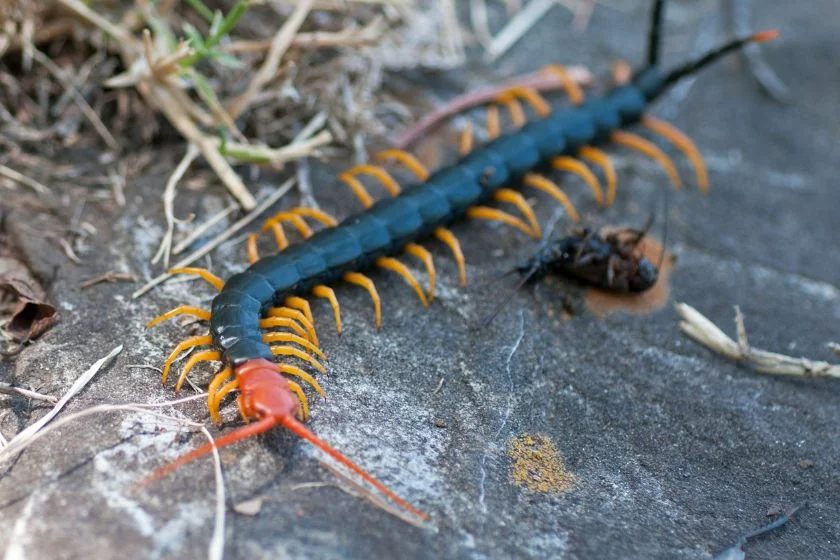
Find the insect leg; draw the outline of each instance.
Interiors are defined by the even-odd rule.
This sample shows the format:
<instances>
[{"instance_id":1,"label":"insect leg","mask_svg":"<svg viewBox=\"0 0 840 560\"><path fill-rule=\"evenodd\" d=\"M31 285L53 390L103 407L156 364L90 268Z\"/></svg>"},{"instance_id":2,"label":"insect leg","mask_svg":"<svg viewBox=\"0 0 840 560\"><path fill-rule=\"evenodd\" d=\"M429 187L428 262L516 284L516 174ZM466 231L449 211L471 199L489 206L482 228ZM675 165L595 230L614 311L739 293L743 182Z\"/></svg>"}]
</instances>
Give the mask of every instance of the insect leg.
<instances>
[{"instance_id":1,"label":"insect leg","mask_svg":"<svg viewBox=\"0 0 840 560\"><path fill-rule=\"evenodd\" d=\"M523 178L523 184L530 187L540 190L548 194L563 205L571 220L575 223L579 223L580 219L579 214L567 195L552 181L543 176L538 174L530 173Z\"/></svg>"},{"instance_id":2,"label":"insect leg","mask_svg":"<svg viewBox=\"0 0 840 560\"><path fill-rule=\"evenodd\" d=\"M269 309L266 314L270 318L286 318L291 319L305 327L309 334L309 338L316 346L320 346L313 323L300 311L296 309L292 309L288 307L275 307ZM284 325L276 325L279 326L286 326Z\"/></svg>"},{"instance_id":3,"label":"insect leg","mask_svg":"<svg viewBox=\"0 0 840 560\"><path fill-rule=\"evenodd\" d=\"M325 354L320 349L307 339L291 333L285 332L269 332L264 334L262 338L265 343L288 342L297 344L308 350L322 359L322 360L327 361Z\"/></svg>"},{"instance_id":4,"label":"insect leg","mask_svg":"<svg viewBox=\"0 0 840 560\"><path fill-rule=\"evenodd\" d=\"M379 180L392 196L398 196L401 191L399 184L386 170L378 166L366 164L361 164L353 167L344 172L342 175L347 174L351 176L362 174L370 175Z\"/></svg>"},{"instance_id":5,"label":"insect leg","mask_svg":"<svg viewBox=\"0 0 840 560\"><path fill-rule=\"evenodd\" d=\"M535 235L530 226L520 219L498 209L484 206L473 206L467 210L466 215L468 218L489 220L502 222L515 227L529 236Z\"/></svg>"},{"instance_id":6,"label":"insect leg","mask_svg":"<svg viewBox=\"0 0 840 560\"><path fill-rule=\"evenodd\" d=\"M611 141L616 144L636 150L646 155L655 161L661 166L668 176L675 188L680 188L682 184L678 173L673 163L665 153L653 143L635 134L624 131L614 131L611 135Z\"/></svg>"},{"instance_id":7,"label":"insect leg","mask_svg":"<svg viewBox=\"0 0 840 560\"><path fill-rule=\"evenodd\" d=\"M233 375L233 371L230 367L226 367L215 376L208 387L208 407L211 418L215 424L219 424L221 421L219 410L219 402L218 395L219 387Z\"/></svg>"},{"instance_id":8,"label":"insect leg","mask_svg":"<svg viewBox=\"0 0 840 560\"><path fill-rule=\"evenodd\" d=\"M204 268L190 267L183 268L179 268L171 269L167 272L172 275L179 274L188 274L197 275L209 283L215 288L220 291L224 285L224 281L220 278Z\"/></svg>"},{"instance_id":9,"label":"insect leg","mask_svg":"<svg viewBox=\"0 0 840 560\"><path fill-rule=\"evenodd\" d=\"M202 335L189 338L179 343L176 347L170 354L165 361L162 376L162 383L165 384L172 364L182 352L191 348L198 346L212 344L212 337L209 335Z\"/></svg>"},{"instance_id":10,"label":"insect leg","mask_svg":"<svg viewBox=\"0 0 840 560\"><path fill-rule=\"evenodd\" d=\"M604 197L600 183L597 178L587 166L578 160L568 156L560 156L555 158L551 161L551 165L555 169L576 174L588 185L593 192L596 202L600 206L604 206Z\"/></svg>"},{"instance_id":11,"label":"insect leg","mask_svg":"<svg viewBox=\"0 0 840 560\"><path fill-rule=\"evenodd\" d=\"M314 325L314 321L309 302L303 298L295 296L287 297L284 303L287 307L301 311L305 316L309 323Z\"/></svg>"},{"instance_id":12,"label":"insect leg","mask_svg":"<svg viewBox=\"0 0 840 560\"><path fill-rule=\"evenodd\" d=\"M530 224L531 236L537 238L541 238L541 231L539 223L532 209L525 199L522 194L514 190L506 188L502 188L497 190L494 194L494 199L499 202L509 203L514 205L526 218Z\"/></svg>"},{"instance_id":13,"label":"insect leg","mask_svg":"<svg viewBox=\"0 0 840 560\"><path fill-rule=\"evenodd\" d=\"M562 65L552 64L542 68L541 72L552 74L560 80L567 95L573 104L578 105L582 103L584 99L583 93L580 87L571 77L568 72Z\"/></svg>"},{"instance_id":14,"label":"insect leg","mask_svg":"<svg viewBox=\"0 0 840 560\"><path fill-rule=\"evenodd\" d=\"M289 213L311 218L328 227L335 227L338 223L337 219L331 215L319 209L310 207L296 207L286 211Z\"/></svg>"},{"instance_id":15,"label":"insect leg","mask_svg":"<svg viewBox=\"0 0 840 560\"><path fill-rule=\"evenodd\" d=\"M597 164L602 168L607 184L606 206L611 206L615 199L617 183L617 178L614 166L609 156L601 150L590 146L584 146L579 151L580 156Z\"/></svg>"},{"instance_id":16,"label":"insect leg","mask_svg":"<svg viewBox=\"0 0 840 560\"><path fill-rule=\"evenodd\" d=\"M287 380L288 385L290 390L295 393L301 405L301 413L299 417L301 421L305 421L309 416L309 411L308 400L304 393L302 389L298 384L291 380Z\"/></svg>"},{"instance_id":17,"label":"insect leg","mask_svg":"<svg viewBox=\"0 0 840 560\"><path fill-rule=\"evenodd\" d=\"M459 146L458 150L460 156L465 156L472 151L474 144L474 130L471 124L468 122L461 132L459 139Z\"/></svg>"},{"instance_id":18,"label":"insect leg","mask_svg":"<svg viewBox=\"0 0 840 560\"><path fill-rule=\"evenodd\" d=\"M334 312L334 314L337 332L340 335L342 331L342 327L339 302L333 289L323 285L318 285L313 288L312 293L317 297L323 298L328 300Z\"/></svg>"},{"instance_id":19,"label":"insect leg","mask_svg":"<svg viewBox=\"0 0 840 560\"><path fill-rule=\"evenodd\" d=\"M408 243L405 247L405 251L421 260L424 264L427 270L429 284L428 293L428 297L430 301L434 299L435 277L435 270L433 258L430 252L420 245L413 243Z\"/></svg>"},{"instance_id":20,"label":"insect leg","mask_svg":"<svg viewBox=\"0 0 840 560\"><path fill-rule=\"evenodd\" d=\"M452 252L457 264L459 272L460 284L465 287L467 283L465 263L465 259L459 242L453 233L448 228L439 227L434 230L434 235L448 247Z\"/></svg>"},{"instance_id":21,"label":"insect leg","mask_svg":"<svg viewBox=\"0 0 840 560\"><path fill-rule=\"evenodd\" d=\"M379 152L374 156L377 161L385 162L391 160L397 160L406 167L422 181L427 180L430 174L427 168L413 155L405 150L395 149L390 149Z\"/></svg>"},{"instance_id":22,"label":"insect leg","mask_svg":"<svg viewBox=\"0 0 840 560\"><path fill-rule=\"evenodd\" d=\"M698 149L691 139L668 122L647 115L642 118L642 125L670 141L682 152L691 163L695 171L698 186L702 192L707 193L709 188L708 178L708 174L705 163Z\"/></svg>"},{"instance_id":23,"label":"insect leg","mask_svg":"<svg viewBox=\"0 0 840 560\"><path fill-rule=\"evenodd\" d=\"M307 339L311 342L313 341L308 331L298 322L288 317L278 317L274 316L261 319L259 323L260 328L265 329L278 327L289 328L294 331L297 335Z\"/></svg>"},{"instance_id":24,"label":"insect leg","mask_svg":"<svg viewBox=\"0 0 840 560\"><path fill-rule=\"evenodd\" d=\"M375 325L378 331L381 327L381 301L377 290L374 283L369 277L357 272L348 272L343 277L344 281L363 287L368 292L373 302L375 311Z\"/></svg>"},{"instance_id":25,"label":"insect leg","mask_svg":"<svg viewBox=\"0 0 840 560\"><path fill-rule=\"evenodd\" d=\"M215 350L208 350L199 352L198 352L191 356L184 366L176 384L175 389L176 393L180 391L183 384L192 368L200 362L207 361L222 361L222 356L220 352Z\"/></svg>"},{"instance_id":26,"label":"insect leg","mask_svg":"<svg viewBox=\"0 0 840 560\"><path fill-rule=\"evenodd\" d=\"M495 139L499 137L501 133L500 116L498 106L492 105L487 108L487 128L489 139Z\"/></svg>"},{"instance_id":27,"label":"insect leg","mask_svg":"<svg viewBox=\"0 0 840 560\"><path fill-rule=\"evenodd\" d=\"M279 364L279 372L297 377L301 379L313 387L313 388L320 396L325 397L325 393L316 380L310 375L301 369L295 366L287 364Z\"/></svg>"},{"instance_id":28,"label":"insect leg","mask_svg":"<svg viewBox=\"0 0 840 560\"><path fill-rule=\"evenodd\" d=\"M308 363L317 369L322 373L327 374L326 368L314 358L308 354L297 348L289 346L272 346L271 351L274 355L291 356L296 357Z\"/></svg>"},{"instance_id":29,"label":"insect leg","mask_svg":"<svg viewBox=\"0 0 840 560\"><path fill-rule=\"evenodd\" d=\"M374 203L373 199L366 189L358 179L352 175L346 172L344 172L338 175L338 179L342 181L349 186L365 208L369 208Z\"/></svg>"},{"instance_id":30,"label":"insect leg","mask_svg":"<svg viewBox=\"0 0 840 560\"><path fill-rule=\"evenodd\" d=\"M508 99L512 99L517 98L525 100L532 109L541 117L546 117L551 111L549 104L535 89L521 86L514 86L501 94L497 99L500 103L506 103Z\"/></svg>"},{"instance_id":31,"label":"insect leg","mask_svg":"<svg viewBox=\"0 0 840 560\"><path fill-rule=\"evenodd\" d=\"M205 321L209 320L211 315L210 311L193 306L185 305L181 305L154 318L146 324L146 328L150 328L172 317L180 315L190 315Z\"/></svg>"},{"instance_id":32,"label":"insect leg","mask_svg":"<svg viewBox=\"0 0 840 560\"><path fill-rule=\"evenodd\" d=\"M428 302L424 292L414 276L402 262L390 257L380 257L374 262L378 267L393 271L402 276L415 291L423 306L428 308Z\"/></svg>"}]
</instances>

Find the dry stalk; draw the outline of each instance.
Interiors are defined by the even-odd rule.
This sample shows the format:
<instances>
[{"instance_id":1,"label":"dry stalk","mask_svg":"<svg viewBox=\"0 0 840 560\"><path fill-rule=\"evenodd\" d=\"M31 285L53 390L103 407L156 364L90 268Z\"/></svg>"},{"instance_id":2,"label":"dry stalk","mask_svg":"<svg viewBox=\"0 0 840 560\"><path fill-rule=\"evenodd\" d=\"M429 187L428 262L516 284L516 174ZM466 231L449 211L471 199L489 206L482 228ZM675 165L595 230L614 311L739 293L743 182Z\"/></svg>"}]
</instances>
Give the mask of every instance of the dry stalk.
<instances>
[{"instance_id":1,"label":"dry stalk","mask_svg":"<svg viewBox=\"0 0 840 560\"><path fill-rule=\"evenodd\" d=\"M706 347L732 360L746 365L759 372L775 375L784 375L811 378L840 378L840 366L821 361L815 361L804 358L796 358L751 347L748 342L742 314L739 307L735 305L736 315L735 319L738 341L733 340L713 323L694 308L684 303L677 303L676 308L682 319L680 326L682 332Z\"/></svg>"}]
</instances>

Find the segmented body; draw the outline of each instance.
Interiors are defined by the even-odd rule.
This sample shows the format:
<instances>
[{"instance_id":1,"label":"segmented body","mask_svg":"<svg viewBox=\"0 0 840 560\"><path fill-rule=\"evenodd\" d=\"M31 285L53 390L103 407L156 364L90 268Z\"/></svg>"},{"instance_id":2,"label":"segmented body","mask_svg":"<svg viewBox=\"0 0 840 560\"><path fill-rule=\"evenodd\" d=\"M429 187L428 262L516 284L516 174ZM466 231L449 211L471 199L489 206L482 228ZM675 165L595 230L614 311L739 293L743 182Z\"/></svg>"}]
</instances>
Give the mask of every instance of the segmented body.
<instances>
[{"instance_id":1,"label":"segmented body","mask_svg":"<svg viewBox=\"0 0 840 560\"><path fill-rule=\"evenodd\" d=\"M422 259L430 276L429 298L433 296L434 268L431 254L416 242L433 234L451 248L459 265L462 285L466 281L460 245L445 226L463 217L499 220L538 238L541 233L535 215L521 194L508 188L520 184L546 192L567 208L569 217L576 222L579 215L560 188L537 172L547 167L578 174L591 187L599 204L611 204L615 194L616 175L607 155L593 146L614 143L637 149L657 161L679 187L679 176L669 158L651 142L623 130L640 122L670 140L693 162L699 187L705 190L707 180L701 157L690 140L667 124L643 115L651 102L674 82L748 42L771 39L775 33L762 33L732 42L665 75L658 67L659 26L664 0L655 1L647 68L601 97L585 99L560 67L555 67L575 107L553 113L537 92L520 87L506 91L497 101L507 107L518 130L501 137L497 107L488 109L488 132L495 140L473 151L472 134L462 136L460 161L431 175L411 155L394 149L384 156L402 161L422 182L404 190L382 167L359 165L340 175L368 210L337 225L334 218L310 207L281 212L265 224L263 231L273 230L281 252L259 260L254 236L248 241L252 266L225 282L203 269L184 269L173 271L200 274L219 290L209 311L183 305L152 320L149 326L184 313L210 322L210 335L194 337L180 343L167 359L163 371L164 383L174 361L183 351L200 346L212 346L189 357L175 387L179 389L191 368L203 361L220 361L225 365L209 385L208 404L212 418L220 422L219 403L229 392L239 389L239 408L244 418L258 420L219 439L218 445L227 445L280 425L325 451L408 511L425 516L309 431L294 416L307 417L307 400L300 386L281 374L301 378L322 394L314 378L295 365L275 362L276 355L298 358L325 372L315 356L322 358L308 302L302 297L309 294L328 299L334 309L337 329L341 329L339 302L329 285L341 279L365 287L373 298L379 326L379 297L371 280L357 272L374 265L396 271L408 281L425 305L427 297L409 270L392 256L404 251ZM372 174L395 196L375 203L355 175ZM289 248L280 222L290 222L306 239ZM209 444L158 471L156 477L211 451ZM605 198L594 174L575 155L601 166L608 186ZM528 222L484 204L491 200L515 205ZM526 100L541 118L527 124L518 98ZM302 218L313 217L329 227L314 234ZM295 332L268 332L272 328L289 329Z\"/></svg>"},{"instance_id":2,"label":"segmented body","mask_svg":"<svg viewBox=\"0 0 840 560\"><path fill-rule=\"evenodd\" d=\"M579 107L554 113L477 149L453 165L437 172L424 182L405 190L395 198L382 200L361 214L346 220L336 227L323 230L277 254L261 259L246 270L230 278L212 303L210 326L214 342L233 365L255 358L272 358L271 348L264 341L259 322L267 308L281 304L290 296L307 294L313 286L336 282L347 272L366 269L380 257L401 253L407 243L423 240L435 230L463 217L468 209L489 201L498 189L520 182L526 174L546 166L556 157L576 155L581 147L606 143L614 131L637 123L642 117L650 99L657 94L663 78L656 72L641 75L638 82L616 88L605 97L588 101Z\"/></svg>"}]
</instances>

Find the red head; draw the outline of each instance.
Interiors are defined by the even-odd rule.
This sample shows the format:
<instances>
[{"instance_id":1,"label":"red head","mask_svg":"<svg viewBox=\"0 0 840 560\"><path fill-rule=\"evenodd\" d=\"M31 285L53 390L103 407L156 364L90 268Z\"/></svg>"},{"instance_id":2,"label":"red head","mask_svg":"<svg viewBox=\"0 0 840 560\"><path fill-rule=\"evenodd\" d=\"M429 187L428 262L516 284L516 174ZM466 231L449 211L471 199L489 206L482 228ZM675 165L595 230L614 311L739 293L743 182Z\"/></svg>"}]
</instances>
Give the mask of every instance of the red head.
<instances>
[{"instance_id":1,"label":"red head","mask_svg":"<svg viewBox=\"0 0 840 560\"><path fill-rule=\"evenodd\" d=\"M292 393L286 380L280 373L277 364L267 359L251 359L234 368L239 384L240 393L239 402L241 411L245 417L253 419L263 419L273 416L279 423L280 417L293 416L299 410L300 404L296 396Z\"/></svg>"}]
</instances>

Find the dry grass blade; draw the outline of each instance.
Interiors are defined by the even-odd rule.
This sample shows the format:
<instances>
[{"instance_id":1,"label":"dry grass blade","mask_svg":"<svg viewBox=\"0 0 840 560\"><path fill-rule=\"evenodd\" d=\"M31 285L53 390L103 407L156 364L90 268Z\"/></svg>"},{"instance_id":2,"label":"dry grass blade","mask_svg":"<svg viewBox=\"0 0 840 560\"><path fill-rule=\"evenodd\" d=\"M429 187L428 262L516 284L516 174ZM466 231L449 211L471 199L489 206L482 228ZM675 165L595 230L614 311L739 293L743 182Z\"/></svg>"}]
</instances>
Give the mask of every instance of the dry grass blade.
<instances>
[{"instance_id":1,"label":"dry grass blade","mask_svg":"<svg viewBox=\"0 0 840 560\"><path fill-rule=\"evenodd\" d=\"M191 264L208 253L242 229L248 225L289 191L295 183L295 179L289 179L261 204L246 216L234 224L206 245L189 255L171 267L173 268L182 268ZM132 298L135 299L143 295L164 281L171 276L169 273L164 273L155 278L139 289L132 294Z\"/></svg>"},{"instance_id":2,"label":"dry grass blade","mask_svg":"<svg viewBox=\"0 0 840 560\"><path fill-rule=\"evenodd\" d=\"M196 228L183 240L172 249L172 254L176 255L180 254L196 240L214 226L239 208L235 202L216 214Z\"/></svg>"},{"instance_id":3,"label":"dry grass blade","mask_svg":"<svg viewBox=\"0 0 840 560\"><path fill-rule=\"evenodd\" d=\"M557 4L556 0L532 0L525 5L492 40L487 50L487 57L489 61L494 61L503 55L517 42L553 7Z\"/></svg>"},{"instance_id":4,"label":"dry grass blade","mask_svg":"<svg viewBox=\"0 0 840 560\"><path fill-rule=\"evenodd\" d=\"M302 0L297 3L295 10L279 30L272 41L267 57L258 71L250 81L245 91L227 107L229 114L234 118L240 115L248 106L263 87L277 74L281 60L303 22L313 7L314 0Z\"/></svg>"},{"instance_id":5,"label":"dry grass blade","mask_svg":"<svg viewBox=\"0 0 840 560\"><path fill-rule=\"evenodd\" d=\"M0 176L6 177L6 178L31 188L36 192L43 195L47 195L52 194L49 188L37 181L26 176L19 172L4 165L0 164Z\"/></svg>"},{"instance_id":6,"label":"dry grass blade","mask_svg":"<svg viewBox=\"0 0 840 560\"><path fill-rule=\"evenodd\" d=\"M167 230L165 235L157 252L151 261L154 265L163 257L164 263L168 268L175 224L174 203L176 186L192 163L198 157L199 152L194 144L189 144L187 151L175 169L167 182L164 190L163 199L164 210L167 224Z\"/></svg>"},{"instance_id":7,"label":"dry grass blade","mask_svg":"<svg viewBox=\"0 0 840 560\"><path fill-rule=\"evenodd\" d=\"M58 400L58 398L53 396L41 394L33 391L17 387L5 382L0 382L0 393L1 393L13 396L17 396L50 403L55 404Z\"/></svg>"},{"instance_id":8,"label":"dry grass blade","mask_svg":"<svg viewBox=\"0 0 840 560\"><path fill-rule=\"evenodd\" d=\"M676 308L682 319L680 326L682 332L706 347L730 359L747 365L759 372L775 375L784 375L811 378L815 377L832 378L840 378L840 366L821 361L815 361L804 358L798 358L749 347L741 309L736 305L736 328L738 335L738 341L733 340L707 318L694 308L684 303L677 303Z\"/></svg>"},{"instance_id":9,"label":"dry grass blade","mask_svg":"<svg viewBox=\"0 0 840 560\"><path fill-rule=\"evenodd\" d=\"M107 363L122 351L124 346L120 345L115 348L107 355L96 362L74 382L70 388L58 401L53 408L47 414L31 425L16 435L0 453L0 460L13 454L24 447L31 438L32 438L62 410L69 400L82 390L103 367Z\"/></svg>"}]
</instances>

